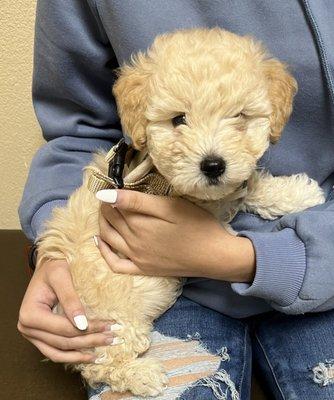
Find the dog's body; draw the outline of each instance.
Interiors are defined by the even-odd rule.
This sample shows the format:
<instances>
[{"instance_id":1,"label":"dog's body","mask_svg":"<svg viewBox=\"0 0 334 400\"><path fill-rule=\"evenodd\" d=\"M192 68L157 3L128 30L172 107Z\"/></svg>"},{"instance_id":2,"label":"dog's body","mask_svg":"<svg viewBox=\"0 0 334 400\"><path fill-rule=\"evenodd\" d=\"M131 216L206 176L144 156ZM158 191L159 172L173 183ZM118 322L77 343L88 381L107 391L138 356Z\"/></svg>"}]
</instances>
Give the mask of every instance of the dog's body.
<instances>
[{"instance_id":1,"label":"dog's body","mask_svg":"<svg viewBox=\"0 0 334 400\"><path fill-rule=\"evenodd\" d=\"M243 38L219 29L196 29L158 36L148 55L139 55L132 65L121 68L119 78L113 88L123 127L131 137L136 148L140 150L146 148L152 163L174 188L174 195L186 198L211 212L226 226L238 211L257 213L264 218L271 219L324 202L323 193L316 182L301 174L285 177L274 177L267 173L256 170L256 164L267 148L270 140L276 142L290 114L296 84L283 65L276 60L267 58L262 47L249 38ZM106 382L116 391L131 391L135 394L145 396L158 394L166 383L166 377L158 360L136 357L148 349L150 333L153 321L171 306L181 292L182 280L175 278L128 276L113 273L94 244L92 237L99 234L98 217L100 203L87 187L90 169L85 168L83 185L72 194L65 208L56 209L39 240L38 266L46 259L68 259L75 287L87 311L88 318L115 320L125 327L119 334L124 340L123 344L92 349L98 358L98 363L75 365L89 383ZM108 167L103 154L98 153L91 164L106 174Z\"/></svg>"}]
</instances>

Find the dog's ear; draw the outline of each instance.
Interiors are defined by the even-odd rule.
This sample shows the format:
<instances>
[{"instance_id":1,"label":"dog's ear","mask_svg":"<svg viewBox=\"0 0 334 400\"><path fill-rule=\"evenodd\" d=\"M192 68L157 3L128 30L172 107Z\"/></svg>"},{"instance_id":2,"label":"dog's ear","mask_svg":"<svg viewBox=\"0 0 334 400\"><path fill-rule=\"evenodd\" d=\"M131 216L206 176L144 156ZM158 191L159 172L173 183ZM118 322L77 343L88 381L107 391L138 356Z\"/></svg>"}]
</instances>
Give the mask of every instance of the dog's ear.
<instances>
[{"instance_id":1,"label":"dog's ear","mask_svg":"<svg viewBox=\"0 0 334 400\"><path fill-rule=\"evenodd\" d=\"M145 115L149 93L149 79L151 74L150 69L151 64L147 56L139 52L136 56L131 58L131 64L123 66L116 71L118 77L113 87L113 93L115 97L119 114L123 128L128 135L132 138L133 145L136 149L141 150L146 146L146 128L147 122Z\"/></svg>"},{"instance_id":2,"label":"dog's ear","mask_svg":"<svg viewBox=\"0 0 334 400\"><path fill-rule=\"evenodd\" d=\"M272 143L276 143L279 139L285 125L289 118L292 111L293 98L297 90L297 83L287 70L287 67L279 61L275 59L268 59L263 62L264 72L268 80L268 88L269 96L273 110L270 118L271 132L270 139Z\"/></svg>"}]
</instances>

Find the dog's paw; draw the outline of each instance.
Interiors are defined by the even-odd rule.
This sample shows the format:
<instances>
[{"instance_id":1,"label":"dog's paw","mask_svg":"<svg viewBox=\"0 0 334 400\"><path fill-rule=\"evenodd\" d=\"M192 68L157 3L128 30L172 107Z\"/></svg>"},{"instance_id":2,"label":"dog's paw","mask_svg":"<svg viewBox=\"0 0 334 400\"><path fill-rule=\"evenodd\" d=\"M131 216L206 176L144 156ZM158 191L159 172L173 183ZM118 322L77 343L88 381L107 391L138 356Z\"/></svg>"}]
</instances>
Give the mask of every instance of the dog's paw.
<instances>
[{"instance_id":1,"label":"dog's paw","mask_svg":"<svg viewBox=\"0 0 334 400\"><path fill-rule=\"evenodd\" d=\"M153 397L157 396L165 390L167 386L168 379L161 364L154 359L142 358L143 359L138 359L129 365L126 375L128 381L128 385L129 389L133 394L138 395L144 397Z\"/></svg>"},{"instance_id":2,"label":"dog's paw","mask_svg":"<svg viewBox=\"0 0 334 400\"><path fill-rule=\"evenodd\" d=\"M249 211L259 214L262 218L270 220L291 213L299 212L314 206L324 203L325 199L323 191L315 180L311 179L304 173L297 174L289 176L282 176L274 177L267 173L265 174L258 174L253 190L247 198L245 206L242 210Z\"/></svg>"},{"instance_id":3,"label":"dog's paw","mask_svg":"<svg viewBox=\"0 0 334 400\"><path fill-rule=\"evenodd\" d=\"M324 192L320 187L317 181L308 177L305 173L300 173L289 177L290 195L289 201L294 209L293 211L301 211L308 208L324 203L325 199Z\"/></svg>"}]
</instances>

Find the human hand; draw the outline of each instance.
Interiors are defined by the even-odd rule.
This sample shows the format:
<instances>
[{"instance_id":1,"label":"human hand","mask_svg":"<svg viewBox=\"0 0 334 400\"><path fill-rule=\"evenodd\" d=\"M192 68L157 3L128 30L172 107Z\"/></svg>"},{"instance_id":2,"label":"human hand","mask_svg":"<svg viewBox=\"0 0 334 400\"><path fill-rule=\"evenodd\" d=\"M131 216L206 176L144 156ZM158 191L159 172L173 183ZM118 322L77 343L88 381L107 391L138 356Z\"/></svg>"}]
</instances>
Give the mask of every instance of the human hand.
<instances>
[{"instance_id":1,"label":"human hand","mask_svg":"<svg viewBox=\"0 0 334 400\"><path fill-rule=\"evenodd\" d=\"M52 260L42 263L34 273L23 299L19 314L18 329L22 335L39 349L46 357L55 362L70 363L87 363L94 362L94 356L84 351L90 348L111 344L116 331L120 326L112 321L108 321L87 320L84 309L77 294L74 289L68 263L64 260ZM52 312L52 307L59 302L64 311L65 316L58 315Z\"/></svg>"},{"instance_id":2,"label":"human hand","mask_svg":"<svg viewBox=\"0 0 334 400\"><path fill-rule=\"evenodd\" d=\"M201 208L184 199L157 196L126 190L102 190L96 196L102 201L99 218L100 236L97 240L102 255L113 271L119 273L161 276L204 277L229 281L248 282L253 279L255 272L255 255L251 241L247 238L234 236L227 232L213 216ZM119 257L115 252L120 252L129 259L124 259Z\"/></svg>"}]
</instances>

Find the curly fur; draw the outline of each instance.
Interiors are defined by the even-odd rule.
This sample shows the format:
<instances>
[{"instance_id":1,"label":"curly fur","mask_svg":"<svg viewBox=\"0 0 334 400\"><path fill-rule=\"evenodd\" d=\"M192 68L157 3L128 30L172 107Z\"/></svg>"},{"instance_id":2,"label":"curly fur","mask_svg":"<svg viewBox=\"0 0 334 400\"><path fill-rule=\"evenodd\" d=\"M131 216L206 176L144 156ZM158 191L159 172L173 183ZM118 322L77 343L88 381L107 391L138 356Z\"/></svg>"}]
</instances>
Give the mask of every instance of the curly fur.
<instances>
[{"instance_id":1,"label":"curly fur","mask_svg":"<svg viewBox=\"0 0 334 400\"><path fill-rule=\"evenodd\" d=\"M136 148L140 150L146 148L156 168L172 185L178 194L202 206L224 221L228 223L238 210L254 212L268 219L307 208L324 201L323 193L316 182L301 174L290 177L275 177L256 170L256 164L271 142L277 142L292 110L292 100L298 86L284 64L268 55L261 44L248 37L242 37L218 28L182 30L158 36L149 50L134 57L129 65L122 66L113 89L124 131L130 135ZM149 347L149 334L153 321L173 304L181 291L181 279L120 275L112 272L93 243L92 236L99 233L98 219L99 202L86 186L89 172L86 168L83 185L72 194L65 208L54 209L52 218L39 238L39 265L46 259L68 259L75 286L90 318L113 319L124 325L124 329L120 334L125 340L122 345L101 347L89 350L98 356L99 364L82 364L74 366L91 385L101 381L109 384L114 391L123 392L130 389L135 395L150 396L161 392L166 381L162 367L157 360L136 358ZM226 161L226 169L216 185L210 185L199 167L201 160L209 154L217 154ZM106 173L107 169L102 152L95 156L93 164ZM181 113L185 113L187 124L173 127L171 119ZM248 190L241 188L243 181L248 181Z\"/></svg>"}]
</instances>

